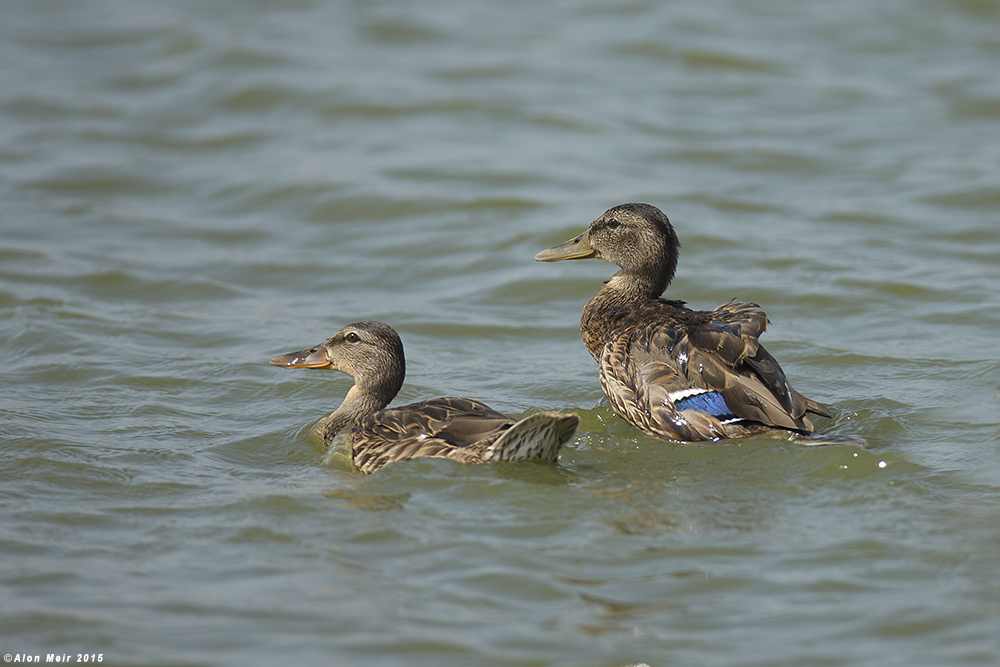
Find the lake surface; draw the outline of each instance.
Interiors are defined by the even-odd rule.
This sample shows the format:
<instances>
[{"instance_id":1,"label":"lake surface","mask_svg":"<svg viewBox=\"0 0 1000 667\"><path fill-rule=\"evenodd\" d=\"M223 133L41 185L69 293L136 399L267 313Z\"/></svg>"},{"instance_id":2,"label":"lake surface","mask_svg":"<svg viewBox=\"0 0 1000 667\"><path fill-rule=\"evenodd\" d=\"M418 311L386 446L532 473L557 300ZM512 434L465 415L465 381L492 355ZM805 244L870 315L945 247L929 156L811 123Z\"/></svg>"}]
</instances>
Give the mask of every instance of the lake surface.
<instances>
[{"instance_id":1,"label":"lake surface","mask_svg":"<svg viewBox=\"0 0 1000 667\"><path fill-rule=\"evenodd\" d=\"M0 24L0 310L3 400L0 426L0 651L17 661L54 654L118 665L331 665L553 667L998 665L1000 657L1000 6L996 0L663 3L648 1L530 2L8 0ZM618 420L608 407L578 332L579 312L614 269L601 261L536 264L534 253L580 232L608 207L632 200L658 205L671 217L683 244L678 275L666 294L706 309L734 298L760 303L772 322L763 340L798 390L833 407L820 431L863 436L871 447L803 447L770 437L692 446L653 440ZM341 373L271 368L270 357L320 342L346 323L363 319L388 321L404 338L409 375L397 403L449 395L472 396L517 417L542 409L576 410L583 422L558 462L468 466L438 459L396 464L365 478L340 456L328 464L309 428L338 405L352 382Z\"/></svg>"}]
</instances>

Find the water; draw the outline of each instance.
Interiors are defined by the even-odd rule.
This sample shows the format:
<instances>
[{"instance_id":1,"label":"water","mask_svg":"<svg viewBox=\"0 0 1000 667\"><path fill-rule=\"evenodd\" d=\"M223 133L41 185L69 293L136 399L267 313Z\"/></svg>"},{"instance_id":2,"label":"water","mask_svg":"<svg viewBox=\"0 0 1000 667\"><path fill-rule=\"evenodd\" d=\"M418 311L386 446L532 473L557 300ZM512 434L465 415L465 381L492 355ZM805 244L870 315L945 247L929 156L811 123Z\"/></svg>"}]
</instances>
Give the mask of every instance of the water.
<instances>
[{"instance_id":1,"label":"water","mask_svg":"<svg viewBox=\"0 0 1000 667\"><path fill-rule=\"evenodd\" d=\"M1000 665L1000 387L996 337L1000 318L1000 87L1000 4L994 1L789 3L438 2L10 0L0 23L0 292L4 397L0 437L0 650L12 656L100 654L107 665L337 664L622 667L629 665ZM575 235L608 207L643 200L665 209L684 243L678 275L667 294L706 309L735 297L763 304L773 324L763 340L801 392L834 407L822 430L866 437L871 449L804 448L766 437L713 445L674 445L646 438L610 413L577 330L578 313L612 271L604 262L534 263L536 251ZM313 344L358 318L387 320L404 337L409 375L398 401L467 394L517 417L539 409L575 409L583 424L556 467L530 463L469 467L449 461L416 460L362 478L340 458L326 466L310 425L335 407L351 383L338 373L270 368L271 356Z\"/></svg>"}]
</instances>

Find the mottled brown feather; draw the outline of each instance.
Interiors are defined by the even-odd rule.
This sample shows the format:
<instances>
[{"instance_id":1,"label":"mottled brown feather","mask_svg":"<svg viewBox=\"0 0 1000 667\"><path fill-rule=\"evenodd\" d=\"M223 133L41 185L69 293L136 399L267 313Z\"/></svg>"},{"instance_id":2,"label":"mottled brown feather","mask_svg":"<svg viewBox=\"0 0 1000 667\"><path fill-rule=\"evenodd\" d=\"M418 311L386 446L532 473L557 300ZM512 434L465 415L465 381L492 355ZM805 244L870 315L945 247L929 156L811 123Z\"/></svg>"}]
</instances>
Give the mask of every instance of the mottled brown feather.
<instances>
[{"instance_id":1,"label":"mottled brown feather","mask_svg":"<svg viewBox=\"0 0 1000 667\"><path fill-rule=\"evenodd\" d=\"M370 473L388 463L422 457L450 458L470 463L481 463L486 450L507 430L515 424L515 420L471 399L449 397L436 399L383 410L359 420L352 429L352 451L355 464L361 472Z\"/></svg>"},{"instance_id":2,"label":"mottled brown feather","mask_svg":"<svg viewBox=\"0 0 1000 667\"><path fill-rule=\"evenodd\" d=\"M350 433L352 461L362 473L371 473L390 463L421 457L447 458L471 463L532 458L555 462L562 445L571 438L579 421L578 415L549 412L538 413L517 421L475 400L464 398L440 398L392 408L385 408L401 387L406 372L402 344L397 333L388 325L378 322L359 322L346 326L320 345L273 358L271 364L284 367L331 368L342 371L355 379L355 383L338 409L325 420L320 433L329 446L343 429Z\"/></svg>"},{"instance_id":3,"label":"mottled brown feather","mask_svg":"<svg viewBox=\"0 0 1000 667\"><path fill-rule=\"evenodd\" d=\"M830 416L826 408L794 391L777 361L757 341L769 323L759 305L733 300L710 311L692 311L681 301L658 298L673 277L679 244L670 223L660 210L645 204L626 204L606 211L582 236L538 254L540 261L597 257L622 267L582 311L581 334L588 351L598 361L601 384L610 403L623 419L654 435L668 439L692 441L734 437L774 427L808 434L814 428L806 413ZM745 421L723 423L712 415L690 409L678 411L669 395L688 389L718 390L735 416Z\"/></svg>"}]
</instances>

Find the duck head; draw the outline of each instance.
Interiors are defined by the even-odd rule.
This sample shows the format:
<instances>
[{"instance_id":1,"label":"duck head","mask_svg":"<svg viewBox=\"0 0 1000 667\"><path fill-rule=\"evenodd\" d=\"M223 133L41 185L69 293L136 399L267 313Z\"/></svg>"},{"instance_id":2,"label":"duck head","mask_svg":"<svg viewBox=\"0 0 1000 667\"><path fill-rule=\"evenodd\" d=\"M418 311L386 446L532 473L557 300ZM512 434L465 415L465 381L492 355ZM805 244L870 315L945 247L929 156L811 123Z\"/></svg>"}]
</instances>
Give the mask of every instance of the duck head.
<instances>
[{"instance_id":1,"label":"duck head","mask_svg":"<svg viewBox=\"0 0 1000 667\"><path fill-rule=\"evenodd\" d=\"M535 257L536 261L551 262L572 259L599 258L622 268L608 284L612 288L616 282L635 287L639 284L654 297L659 296L673 278L676 268L680 244L676 234L666 215L655 206L641 203L628 203L611 208L593 222L585 232L563 243L539 252Z\"/></svg>"},{"instance_id":2,"label":"duck head","mask_svg":"<svg viewBox=\"0 0 1000 667\"><path fill-rule=\"evenodd\" d=\"M387 324L373 321L365 321L347 325L325 341L313 347L277 356L270 361L271 365L287 368L329 368L343 372L355 380L355 390L369 398L372 403L381 403L378 410L389 403L401 387L405 376L405 361L402 343L396 331Z\"/></svg>"}]
</instances>

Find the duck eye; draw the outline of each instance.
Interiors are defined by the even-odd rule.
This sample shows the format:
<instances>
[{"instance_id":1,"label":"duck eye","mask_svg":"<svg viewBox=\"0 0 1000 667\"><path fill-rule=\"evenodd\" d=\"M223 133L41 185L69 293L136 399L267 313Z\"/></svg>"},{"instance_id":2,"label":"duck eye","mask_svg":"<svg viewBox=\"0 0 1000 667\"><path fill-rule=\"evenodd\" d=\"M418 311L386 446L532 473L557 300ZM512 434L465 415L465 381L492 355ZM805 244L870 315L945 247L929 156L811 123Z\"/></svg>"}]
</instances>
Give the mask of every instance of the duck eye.
<instances>
[{"instance_id":1,"label":"duck eye","mask_svg":"<svg viewBox=\"0 0 1000 667\"><path fill-rule=\"evenodd\" d=\"M606 226L609 228L616 228L620 226L620 222L615 218L611 218L607 221Z\"/></svg>"},{"instance_id":2,"label":"duck eye","mask_svg":"<svg viewBox=\"0 0 1000 667\"><path fill-rule=\"evenodd\" d=\"M345 336L345 340L351 343L355 343L360 340L358 335L354 332L350 332Z\"/></svg>"}]
</instances>

